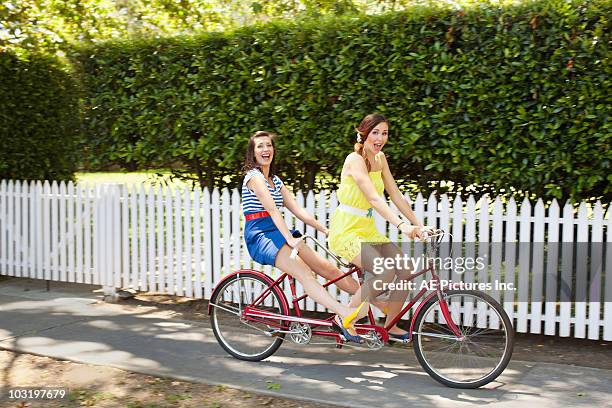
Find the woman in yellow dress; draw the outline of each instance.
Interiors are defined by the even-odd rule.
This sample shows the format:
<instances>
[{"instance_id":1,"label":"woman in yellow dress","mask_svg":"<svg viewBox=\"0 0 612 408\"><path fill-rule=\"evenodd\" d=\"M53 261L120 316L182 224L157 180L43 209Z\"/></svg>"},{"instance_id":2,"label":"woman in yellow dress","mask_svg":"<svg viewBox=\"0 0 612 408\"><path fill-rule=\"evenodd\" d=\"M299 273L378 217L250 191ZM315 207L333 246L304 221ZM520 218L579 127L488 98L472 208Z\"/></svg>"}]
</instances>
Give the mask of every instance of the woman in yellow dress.
<instances>
[{"instance_id":1,"label":"woman in yellow dress","mask_svg":"<svg viewBox=\"0 0 612 408\"><path fill-rule=\"evenodd\" d=\"M357 142L352 153L347 156L342 168L340 185L337 194L339 205L333 214L329 230L328 243L331 250L359 267L363 267L362 250L362 243L378 243L371 247L381 257L394 257L402 252L395 245L389 244L390 240L377 230L372 214L374 210L411 239L423 237L422 224L415 216L408 201L404 199L392 175L382 149L387 142L389 125L388 121L382 114L370 114L363 119L357 130ZM392 291L387 307L386 323L390 323L401 309L408 294L406 291ZM353 301L370 300L376 295L364 285L360 291L355 294ZM391 337L398 340L405 340L409 334L395 325L388 331ZM391 200L412 225L399 218L389 206L384 197L384 191L388 194ZM403 271L393 270L392 275L402 276ZM386 274L387 278L380 278L388 280L390 275Z\"/></svg>"}]
</instances>

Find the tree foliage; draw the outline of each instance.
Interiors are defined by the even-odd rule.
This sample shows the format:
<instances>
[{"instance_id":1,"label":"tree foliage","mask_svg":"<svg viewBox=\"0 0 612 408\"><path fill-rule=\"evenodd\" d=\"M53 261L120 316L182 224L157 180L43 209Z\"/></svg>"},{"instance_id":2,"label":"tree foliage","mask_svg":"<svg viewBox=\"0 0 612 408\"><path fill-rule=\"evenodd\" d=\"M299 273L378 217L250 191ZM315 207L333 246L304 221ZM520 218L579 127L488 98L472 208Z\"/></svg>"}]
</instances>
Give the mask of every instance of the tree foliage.
<instances>
[{"instance_id":1,"label":"tree foliage","mask_svg":"<svg viewBox=\"0 0 612 408\"><path fill-rule=\"evenodd\" d=\"M86 97L86 122L90 165L94 167L110 163L131 163L139 167L178 165L204 186L236 186L240 181L240 168L248 136L255 130L267 129L279 133L279 156L285 181L299 188L317 188L336 184L342 161L354 142L353 128L366 113L379 110L391 119L391 137L386 151L398 180L416 182L420 191L463 192L472 184L482 192L514 194L518 192L553 198L610 198L612 176L610 172L610 27L611 3L607 0L576 2L542 1L505 8L487 6L463 11L425 6L387 15L316 19L309 22L257 24L232 32L106 43L81 49L77 55Z\"/></svg>"},{"instance_id":2,"label":"tree foliage","mask_svg":"<svg viewBox=\"0 0 612 408\"><path fill-rule=\"evenodd\" d=\"M298 19L334 15L386 11L403 8L409 2L405 0L291 0L287 1L269 0L121 0L7 0L0 3L0 49L10 49L15 51L34 50L41 52L66 53L76 44L91 43L137 35L165 36L203 31L218 31L234 29L244 26L276 19Z\"/></svg>"},{"instance_id":3,"label":"tree foliage","mask_svg":"<svg viewBox=\"0 0 612 408\"><path fill-rule=\"evenodd\" d=\"M81 133L78 87L76 83L58 60L49 56L41 55L16 55L10 52L0 52L0 137L2 147L0 149L0 179L45 180L72 180L80 159L80 150L79 145Z\"/></svg>"}]
</instances>

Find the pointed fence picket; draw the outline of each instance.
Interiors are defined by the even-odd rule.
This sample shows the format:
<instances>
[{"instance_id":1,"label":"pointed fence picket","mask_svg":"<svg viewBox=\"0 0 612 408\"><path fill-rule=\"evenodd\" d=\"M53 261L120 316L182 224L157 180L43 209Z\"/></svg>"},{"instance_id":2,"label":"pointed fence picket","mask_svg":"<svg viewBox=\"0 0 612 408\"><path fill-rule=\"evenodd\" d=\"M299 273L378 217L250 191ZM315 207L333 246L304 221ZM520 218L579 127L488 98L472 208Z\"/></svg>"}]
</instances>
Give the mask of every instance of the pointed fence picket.
<instances>
[{"instance_id":1,"label":"pointed fence picket","mask_svg":"<svg viewBox=\"0 0 612 408\"><path fill-rule=\"evenodd\" d=\"M479 202L478 227L478 238L477 259L489 260L490 244L490 230L491 228L489 220L489 203L487 197L483 196ZM488 319L490 316L490 312L484 302L480 302L478 305L477 314L477 327L482 328L488 327L489 324ZM493 283L489 275L489 268L478 269L478 282L488 284Z\"/></svg>"},{"instance_id":2,"label":"pointed fence picket","mask_svg":"<svg viewBox=\"0 0 612 408\"><path fill-rule=\"evenodd\" d=\"M574 303L575 307L574 337L581 338L585 338L586 334L586 316L588 267L587 265L588 259L589 226L587 208L585 203L581 203L578 212L578 221L576 255L576 261L575 278L576 282L575 297L580 300Z\"/></svg>"},{"instance_id":3,"label":"pointed fence picket","mask_svg":"<svg viewBox=\"0 0 612 408\"><path fill-rule=\"evenodd\" d=\"M495 200L492 206L492 212L491 216L492 222L491 229L491 262L490 266L492 282L502 282L502 266L503 218L503 207L501 201L498 196ZM496 313L492 310L490 311L491 325L492 328L498 328L500 322ZM502 300L502 295L501 290L498 288L493 290L492 295L495 300L499 302Z\"/></svg>"},{"instance_id":4,"label":"pointed fence picket","mask_svg":"<svg viewBox=\"0 0 612 408\"><path fill-rule=\"evenodd\" d=\"M544 266L543 262L544 256L544 247L543 247L545 227L545 211L542 199L538 200L534 209L534 224L533 243L532 248L533 252L532 256L533 258L531 270L530 285L531 302L530 307L531 316L530 321L530 333L538 334L541 332L542 316L542 292Z\"/></svg>"},{"instance_id":5,"label":"pointed fence picket","mask_svg":"<svg viewBox=\"0 0 612 408\"><path fill-rule=\"evenodd\" d=\"M608 258L605 263L605 299L604 305L603 340L610 341L612 340L612 300L612 281L612 263ZM606 227L606 249L609 250L612 244L612 221L612 216L610 216L610 208L608 204L608 214L607 221L605 221ZM611 254L608 250L606 254Z\"/></svg>"},{"instance_id":6,"label":"pointed fence picket","mask_svg":"<svg viewBox=\"0 0 612 408\"><path fill-rule=\"evenodd\" d=\"M592 219L591 246L592 250L591 255L591 259L596 261L591 263L589 275L589 280L591 284L589 288L588 299L588 338L594 340L599 339L599 322L601 314L601 299L602 288L600 284L592 284L595 282L602 282L602 262L598 261L603 259L603 245L598 243L603 243L603 210L599 201L597 201L593 209ZM608 298L610 302L612 299Z\"/></svg>"},{"instance_id":7,"label":"pointed fence picket","mask_svg":"<svg viewBox=\"0 0 612 408\"><path fill-rule=\"evenodd\" d=\"M559 257L559 227L560 223L559 216L559 206L556 200L553 200L548 210L549 223L548 224L548 236L547 243L549 247L546 262L546 275L545 304L545 323L544 334L553 336L556 332L556 317L558 313L557 302L557 283L559 275L558 263Z\"/></svg>"},{"instance_id":8,"label":"pointed fence picket","mask_svg":"<svg viewBox=\"0 0 612 408\"><path fill-rule=\"evenodd\" d=\"M88 184L84 184L82 192L82 197L84 204L83 217L78 217L79 223L82 219L83 229L83 243L84 261L83 266L81 269L79 278L76 282L83 283L91 283L92 281L93 266L92 255L93 251L92 238L92 226L93 222L92 218L93 212L92 210L93 192L91 188ZM43 225L49 225L43 221Z\"/></svg>"},{"instance_id":9,"label":"pointed fence picket","mask_svg":"<svg viewBox=\"0 0 612 408\"><path fill-rule=\"evenodd\" d=\"M571 310L571 306L570 301L573 288L572 278L574 266L573 265L574 258L572 249L574 240L574 208L567 202L563 210L563 216L562 221L563 225L561 251L562 251L561 260L561 268L560 309L560 325L558 335L564 337L570 336Z\"/></svg>"},{"instance_id":10,"label":"pointed fence picket","mask_svg":"<svg viewBox=\"0 0 612 408\"><path fill-rule=\"evenodd\" d=\"M531 272L531 267L530 263L531 255L531 247L524 244L530 242L531 230L531 204L525 197L520 209L520 222L518 251L519 255L518 288L518 310L516 330L522 333L527 332L527 327L528 321L527 317L528 313L528 304L527 300L529 287L529 279Z\"/></svg>"},{"instance_id":11,"label":"pointed fence picket","mask_svg":"<svg viewBox=\"0 0 612 408\"><path fill-rule=\"evenodd\" d=\"M230 251L231 258L229 272L241 269L241 240L242 236L241 231L241 222L242 220L240 216L235 216L235 214L240 214L240 209L241 205L239 192L235 188L231 194L230 202L232 215L231 219Z\"/></svg>"},{"instance_id":12,"label":"pointed fence picket","mask_svg":"<svg viewBox=\"0 0 612 408\"><path fill-rule=\"evenodd\" d=\"M512 285L516 289L515 270L516 266L517 240L516 232L517 230L517 208L515 200L511 197L506 207L506 232L504 244L505 252L504 260L505 266L503 281L508 285ZM509 316L514 316L515 310L515 302L518 301L515 290L510 290L508 286L504 293L504 309Z\"/></svg>"},{"instance_id":13,"label":"pointed fence picket","mask_svg":"<svg viewBox=\"0 0 612 408\"><path fill-rule=\"evenodd\" d=\"M262 267L250 259L242 238L243 222L239 190L193 190L177 187L129 188L124 185L94 185L57 182L0 180L0 274L58 281L100 284L106 287L124 287L208 299L216 283L224 276L241 268L255 268L278 278L278 272L270 266ZM517 331L612 341L612 278L612 263L609 256L611 216L602 203L559 206L556 199L546 206L542 200L532 202L524 198L518 210L514 199L466 198L431 195L426 199L419 193L413 203L415 215L427 225L439 227L452 233L453 255L487 259L485 269L467 268L461 276L450 270L439 270L440 278L492 285L491 295L501 302L511 317ZM338 204L335 192L296 192L296 201L327 226ZM497 327L499 322L492 310L480 305L454 305L464 321L482 327ZM419 243L410 245L395 228L375 214L376 226L411 255L419 256L425 247ZM295 217L285 208L284 214L289 225L325 241L325 236ZM331 284L329 293L343 303L348 303L350 296ZM309 299L300 306L308 310L325 311ZM443 247L440 258L450 256L449 247ZM496 287L499 281L515 287ZM423 280L422 276L416 280L417 288ZM282 288L290 296L289 285ZM304 289L297 284L298 296Z\"/></svg>"}]
</instances>

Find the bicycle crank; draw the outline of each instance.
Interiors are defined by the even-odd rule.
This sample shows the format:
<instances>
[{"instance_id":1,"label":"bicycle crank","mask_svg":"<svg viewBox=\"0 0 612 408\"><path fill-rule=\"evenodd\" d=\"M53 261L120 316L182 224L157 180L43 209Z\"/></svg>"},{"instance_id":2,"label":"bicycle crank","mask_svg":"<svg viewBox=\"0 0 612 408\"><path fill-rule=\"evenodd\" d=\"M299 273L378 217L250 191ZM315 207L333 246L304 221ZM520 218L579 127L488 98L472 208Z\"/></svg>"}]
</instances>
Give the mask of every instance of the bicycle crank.
<instances>
[{"instance_id":1,"label":"bicycle crank","mask_svg":"<svg viewBox=\"0 0 612 408\"><path fill-rule=\"evenodd\" d=\"M370 330L367 335L363 336L361 336L365 339L365 343L368 348L375 351L380 349L384 346L384 342L381 334L373 330Z\"/></svg>"},{"instance_id":2,"label":"bicycle crank","mask_svg":"<svg viewBox=\"0 0 612 408\"><path fill-rule=\"evenodd\" d=\"M297 322L292 322L289 327L289 337L291 341L297 344L306 344L310 343L312 336L312 330L310 325L308 324Z\"/></svg>"}]
</instances>

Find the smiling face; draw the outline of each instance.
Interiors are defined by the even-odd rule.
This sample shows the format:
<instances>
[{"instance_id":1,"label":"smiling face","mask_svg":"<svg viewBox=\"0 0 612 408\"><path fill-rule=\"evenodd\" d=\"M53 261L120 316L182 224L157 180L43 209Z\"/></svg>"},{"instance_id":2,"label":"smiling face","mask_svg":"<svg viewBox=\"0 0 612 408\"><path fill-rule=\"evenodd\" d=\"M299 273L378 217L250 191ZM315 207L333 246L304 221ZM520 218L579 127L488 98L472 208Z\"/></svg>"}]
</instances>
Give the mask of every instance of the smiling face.
<instances>
[{"instance_id":1,"label":"smiling face","mask_svg":"<svg viewBox=\"0 0 612 408\"><path fill-rule=\"evenodd\" d=\"M388 124L385 122L381 122L373 128L368 135L364 143L364 149L368 154L374 155L380 152L384 146L388 139Z\"/></svg>"},{"instance_id":2,"label":"smiling face","mask_svg":"<svg viewBox=\"0 0 612 408\"><path fill-rule=\"evenodd\" d=\"M273 160L274 156L274 147L272 142L271 137L267 136L255 137L254 152L255 160L259 166L270 166Z\"/></svg>"}]
</instances>

